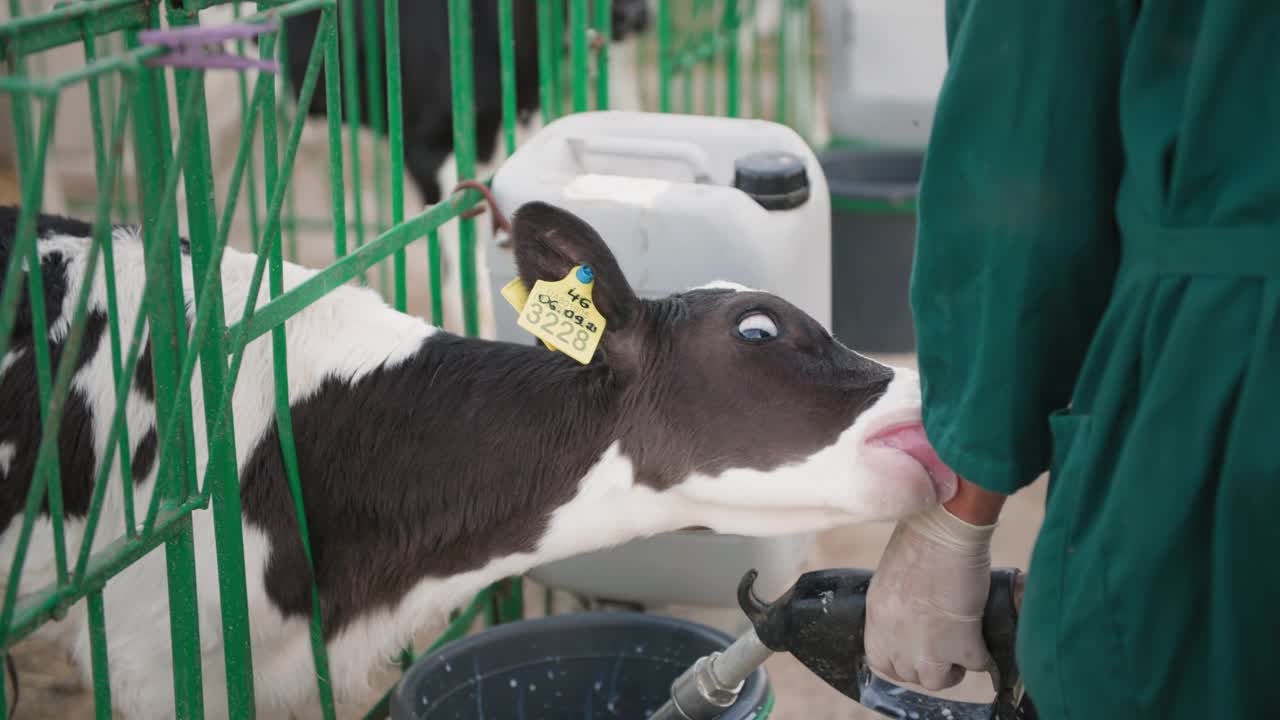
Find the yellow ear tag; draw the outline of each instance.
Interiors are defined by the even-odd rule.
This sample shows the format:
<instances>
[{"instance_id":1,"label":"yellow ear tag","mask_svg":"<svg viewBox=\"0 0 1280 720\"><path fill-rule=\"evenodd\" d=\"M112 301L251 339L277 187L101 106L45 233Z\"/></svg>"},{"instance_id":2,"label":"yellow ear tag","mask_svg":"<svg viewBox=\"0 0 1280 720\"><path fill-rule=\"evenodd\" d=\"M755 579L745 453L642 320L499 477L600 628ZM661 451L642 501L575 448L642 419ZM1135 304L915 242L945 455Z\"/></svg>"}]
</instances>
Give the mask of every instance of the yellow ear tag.
<instances>
[{"instance_id":1,"label":"yellow ear tag","mask_svg":"<svg viewBox=\"0 0 1280 720\"><path fill-rule=\"evenodd\" d=\"M589 364L602 337L606 322L591 299L594 277L590 267L583 265L574 268L561 280L553 282L538 280L529 294L517 323L550 346L563 352L584 365ZM504 294L510 302L515 302L504 287Z\"/></svg>"}]
</instances>

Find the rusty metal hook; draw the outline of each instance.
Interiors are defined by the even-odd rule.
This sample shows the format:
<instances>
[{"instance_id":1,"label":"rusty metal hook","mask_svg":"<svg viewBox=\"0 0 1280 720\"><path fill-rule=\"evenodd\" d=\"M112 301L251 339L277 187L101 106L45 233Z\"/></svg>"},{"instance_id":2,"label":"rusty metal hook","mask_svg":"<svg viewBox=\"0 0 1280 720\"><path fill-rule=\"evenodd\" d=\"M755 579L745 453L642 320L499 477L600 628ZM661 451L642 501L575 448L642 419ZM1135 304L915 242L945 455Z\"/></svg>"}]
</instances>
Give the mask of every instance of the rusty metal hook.
<instances>
[{"instance_id":1,"label":"rusty metal hook","mask_svg":"<svg viewBox=\"0 0 1280 720\"><path fill-rule=\"evenodd\" d=\"M508 220L498 207L497 203L489 187L475 180L467 179L458 183L450 194L452 196L465 189L475 189L483 195L493 215L493 230L496 235L499 230L510 234L511 226ZM469 209L460 214L459 218L475 218L485 211L483 206L476 206Z\"/></svg>"}]
</instances>

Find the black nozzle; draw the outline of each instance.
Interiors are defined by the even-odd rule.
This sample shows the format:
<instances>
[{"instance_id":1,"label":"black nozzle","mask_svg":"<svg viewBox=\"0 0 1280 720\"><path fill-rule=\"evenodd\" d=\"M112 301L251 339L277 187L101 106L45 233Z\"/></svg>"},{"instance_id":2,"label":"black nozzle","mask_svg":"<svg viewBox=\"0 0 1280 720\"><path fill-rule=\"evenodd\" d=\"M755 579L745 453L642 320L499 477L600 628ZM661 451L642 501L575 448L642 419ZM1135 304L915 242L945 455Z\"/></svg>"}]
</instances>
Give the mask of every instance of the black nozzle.
<instances>
[{"instance_id":1,"label":"black nozzle","mask_svg":"<svg viewBox=\"0 0 1280 720\"><path fill-rule=\"evenodd\" d=\"M747 572L739 584L739 605L752 623L761 642L774 652L789 652L824 681L852 699L861 701L864 689L872 682L889 685L873 676L865 659L864 636L867 592L873 572L860 569L828 569L803 574L788 591L771 604L761 600L754 594L755 570ZM1019 571L1011 569L994 570L983 623L984 637L997 666L991 670L997 693L988 716L997 720L1034 720L1035 712L1022 692L1014 652L1017 623L1015 593ZM890 702L904 706L946 705L951 702L907 690L894 691Z\"/></svg>"}]
</instances>

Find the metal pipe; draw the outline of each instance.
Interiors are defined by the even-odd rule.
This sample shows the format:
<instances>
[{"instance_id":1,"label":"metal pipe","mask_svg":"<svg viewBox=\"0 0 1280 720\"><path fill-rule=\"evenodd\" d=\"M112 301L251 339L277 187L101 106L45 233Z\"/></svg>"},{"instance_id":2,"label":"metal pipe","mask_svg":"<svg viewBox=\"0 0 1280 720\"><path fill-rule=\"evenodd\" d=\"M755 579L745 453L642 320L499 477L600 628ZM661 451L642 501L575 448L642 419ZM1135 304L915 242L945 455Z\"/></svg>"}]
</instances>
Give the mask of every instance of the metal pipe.
<instances>
[{"instance_id":1,"label":"metal pipe","mask_svg":"<svg viewBox=\"0 0 1280 720\"><path fill-rule=\"evenodd\" d=\"M721 714L736 701L746 679L772 655L773 651L765 646L752 627L722 652L715 652L703 657L674 681L671 687L671 698L651 716L649 720L711 720Z\"/></svg>"}]
</instances>

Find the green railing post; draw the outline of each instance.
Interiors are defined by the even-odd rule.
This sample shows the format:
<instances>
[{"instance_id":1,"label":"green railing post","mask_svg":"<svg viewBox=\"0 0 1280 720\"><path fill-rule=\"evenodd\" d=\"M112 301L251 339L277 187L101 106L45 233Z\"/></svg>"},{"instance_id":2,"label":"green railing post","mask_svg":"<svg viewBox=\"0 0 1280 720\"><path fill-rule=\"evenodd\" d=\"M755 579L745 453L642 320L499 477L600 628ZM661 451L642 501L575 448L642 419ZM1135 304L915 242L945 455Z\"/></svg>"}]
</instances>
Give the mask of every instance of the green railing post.
<instances>
[{"instance_id":1,"label":"green railing post","mask_svg":"<svg viewBox=\"0 0 1280 720\"><path fill-rule=\"evenodd\" d=\"M314 579L315 574L292 427L287 367L287 350L284 325L273 328L272 335L275 417L281 452L305 555ZM318 589L313 581L311 589L312 609L310 627L313 661L321 710L326 720L335 719L335 709L329 665L323 630L323 616ZM278 216L268 216L267 221L267 234L262 244L267 253L269 294L274 299L283 293L283 259L279 234L280 224ZM269 112L263 114L264 161L264 181L267 187L277 188L281 176L278 130L275 116ZM304 119L299 115L288 140L284 172L290 173L297 149L299 125ZM331 29L326 39L333 47L338 41L337 23L329 22ZM274 51L272 36L267 35L261 43L264 55ZM275 107L274 84L267 87L268 107ZM313 47L308 72L309 77L318 59L317 48ZM346 58L354 57L354 49L349 46ZM326 66L326 77L330 76L333 65ZM321 33L317 32L316 42L321 42ZM279 206L273 206L272 211L279 214ZM351 142L357 141L353 132ZM332 10L325 11L332 18Z\"/></svg>"},{"instance_id":2,"label":"green railing post","mask_svg":"<svg viewBox=\"0 0 1280 720\"><path fill-rule=\"evenodd\" d=\"M587 0L569 0L570 46L572 69L571 83L573 112L582 112L588 110L588 44L587 31L588 27L587 8Z\"/></svg>"},{"instance_id":3,"label":"green railing post","mask_svg":"<svg viewBox=\"0 0 1280 720\"><path fill-rule=\"evenodd\" d=\"M374 138L374 191L376 200L375 227L379 233L388 227L388 219L385 212L387 208L387 175L382 143L387 139L386 105L383 93L382 67L378 51L379 45L378 6L376 1L365 0L361 5L363 16L363 41L365 79L369 94L366 99L368 115ZM379 276L380 286L384 294L388 292L387 263L379 264Z\"/></svg>"},{"instance_id":4,"label":"green railing post","mask_svg":"<svg viewBox=\"0 0 1280 720\"><path fill-rule=\"evenodd\" d=\"M740 116L739 95L739 36L741 21L738 5L738 0L725 0L722 28L724 43L725 80L726 84L726 116L735 118Z\"/></svg>"},{"instance_id":5,"label":"green railing post","mask_svg":"<svg viewBox=\"0 0 1280 720\"><path fill-rule=\"evenodd\" d=\"M183 307L175 222L164 222L172 230L161 237L158 232L163 218L173 219L176 208L159 206L169 158L168 103L161 70L141 70L135 87L134 140L140 186L138 194L142 210L148 292L144 302L147 308L158 424L171 421L182 389L175 383L184 351L185 324L179 313ZM180 519L178 533L166 542L166 554L176 716L182 720L203 718L201 657L194 552L190 516ZM155 491L169 505L180 505L188 493L190 472L186 450L190 445L189 422L179 419L174 447L158 446L160 464ZM151 27L158 27L158 6L151 7ZM138 47L136 32L129 32L129 47Z\"/></svg>"},{"instance_id":6,"label":"green railing post","mask_svg":"<svg viewBox=\"0 0 1280 720\"><path fill-rule=\"evenodd\" d=\"M387 81L386 94L388 105L388 127L390 158L391 209L392 225L400 225L404 220L404 150L402 98L401 56L398 0L384 0ZM394 253L394 301L396 309L404 312L407 308L406 253L402 248Z\"/></svg>"},{"instance_id":7,"label":"green railing post","mask_svg":"<svg viewBox=\"0 0 1280 720\"><path fill-rule=\"evenodd\" d=\"M102 593L99 589L91 593L87 600L88 621L90 630L91 657L94 681L93 685L95 704L95 719L100 720L112 720L111 694L109 676L109 659L106 641L104 607Z\"/></svg>"},{"instance_id":8,"label":"green railing post","mask_svg":"<svg viewBox=\"0 0 1280 720\"><path fill-rule=\"evenodd\" d=\"M499 60L502 97L502 116L503 136L505 153L509 157L516 150L516 77L514 51L514 24L512 4L513 0L498 0Z\"/></svg>"},{"instance_id":9,"label":"green railing post","mask_svg":"<svg viewBox=\"0 0 1280 720\"><path fill-rule=\"evenodd\" d=\"M561 117L564 113L564 82L568 79L563 75L564 65L562 61L564 44L565 16L565 7L564 0L555 0L550 7L551 19L550 28L552 47L555 51L550 55L553 66L551 78L554 83L552 97L553 108L552 112L554 117Z\"/></svg>"},{"instance_id":10,"label":"green railing post","mask_svg":"<svg viewBox=\"0 0 1280 720\"><path fill-rule=\"evenodd\" d=\"M247 182L248 204L248 216L251 245L251 249L256 252L259 233L259 206L257 190L256 163L251 160L251 170L248 174ZM244 73L238 73L237 78L242 116L248 116L248 97L247 80ZM233 15L238 21L242 14L242 4L240 0L233 3ZM238 54L245 55L245 40L237 40L236 45ZM281 67L280 72L288 83L287 67ZM248 128L248 132L253 133L256 128Z\"/></svg>"},{"instance_id":11,"label":"green railing post","mask_svg":"<svg viewBox=\"0 0 1280 720\"><path fill-rule=\"evenodd\" d=\"M328 25L323 18L318 27L314 42L323 44L325 79L325 104L327 120L332 212L335 253L335 259L347 255L347 235L345 177L342 143L343 126L341 84L341 66L339 49L337 7L331 6L322 10L322 15L330 20ZM304 114L306 105L300 103L299 114ZM329 27L328 34L322 34L319 29Z\"/></svg>"},{"instance_id":12,"label":"green railing post","mask_svg":"<svg viewBox=\"0 0 1280 720\"><path fill-rule=\"evenodd\" d=\"M554 22L555 24L554 6L559 0L537 0L539 95L542 120L545 125L558 116L556 109L557 86L556 77L557 72L555 59L559 50L555 43Z\"/></svg>"},{"instance_id":13,"label":"green railing post","mask_svg":"<svg viewBox=\"0 0 1280 720\"><path fill-rule=\"evenodd\" d=\"M448 0L454 147L458 181L472 178L475 171L476 131L474 95L471 5L467 0ZM478 334L478 316L475 298L476 280L475 255L475 228L473 219L458 218L459 269L465 333L469 336ZM433 268L433 283L437 282L438 272Z\"/></svg>"},{"instance_id":14,"label":"green railing post","mask_svg":"<svg viewBox=\"0 0 1280 720\"><path fill-rule=\"evenodd\" d=\"M600 110L607 110L609 106L609 55L612 36L612 18L611 7L612 1L597 0L595 4L595 16L593 26L595 31L602 40L597 54L595 95L596 99L595 109Z\"/></svg>"},{"instance_id":15,"label":"green railing post","mask_svg":"<svg viewBox=\"0 0 1280 720\"><path fill-rule=\"evenodd\" d=\"M240 499L234 432L228 432L218 438L208 437L207 482L213 483L212 500L222 624L228 712L231 717L251 720L255 714L253 672ZM184 112L195 112L194 136L188 139L183 171L186 194L195 297L210 297L210 322L219 327L225 325L220 272L206 274L212 259L217 223L203 74L190 70L175 70L175 86L178 97L187 96L191 85L200 85L194 92L194 108L183 108ZM226 349L222 333L215 333L199 347L206 427L211 428L220 424L216 399L221 397L225 385ZM169 21L176 27L198 24L198 19L184 11L170 12ZM230 407L223 409L228 428L232 423ZM211 295L203 294L208 285ZM195 392L188 386L184 391Z\"/></svg>"},{"instance_id":16,"label":"green railing post","mask_svg":"<svg viewBox=\"0 0 1280 720\"><path fill-rule=\"evenodd\" d=\"M671 39L671 17L670 0L658 0L657 9L657 50L659 73L659 111L664 113L671 112L671 77L673 70L673 63Z\"/></svg>"},{"instance_id":17,"label":"green railing post","mask_svg":"<svg viewBox=\"0 0 1280 720\"><path fill-rule=\"evenodd\" d=\"M760 44L760 34L758 28L758 0L751 0L751 23L750 30L752 38L751 81L752 113L754 117L764 118L764 106L762 86L762 52Z\"/></svg>"},{"instance_id":18,"label":"green railing post","mask_svg":"<svg viewBox=\"0 0 1280 720\"><path fill-rule=\"evenodd\" d=\"M788 123L788 103L787 96L789 60L789 45L787 28L790 2L787 0L783 0L779 21L779 30L777 34L777 67L775 79L776 87L775 110L775 121L784 124Z\"/></svg>"},{"instance_id":19,"label":"green railing post","mask_svg":"<svg viewBox=\"0 0 1280 720\"><path fill-rule=\"evenodd\" d=\"M350 148L351 177L350 182L355 239L357 249L364 244L363 199L361 189L361 169L359 145L359 136L362 113L359 89L357 42L354 13L354 0L338 0L341 33L340 42L340 57ZM361 274L360 284L367 284L367 276Z\"/></svg>"}]
</instances>

